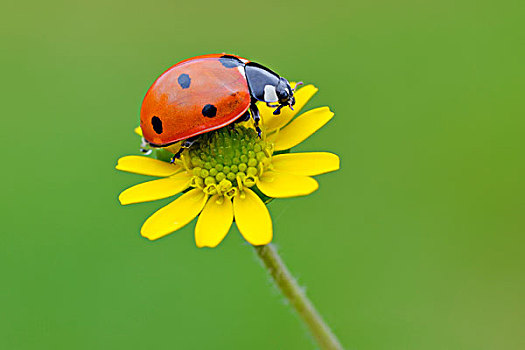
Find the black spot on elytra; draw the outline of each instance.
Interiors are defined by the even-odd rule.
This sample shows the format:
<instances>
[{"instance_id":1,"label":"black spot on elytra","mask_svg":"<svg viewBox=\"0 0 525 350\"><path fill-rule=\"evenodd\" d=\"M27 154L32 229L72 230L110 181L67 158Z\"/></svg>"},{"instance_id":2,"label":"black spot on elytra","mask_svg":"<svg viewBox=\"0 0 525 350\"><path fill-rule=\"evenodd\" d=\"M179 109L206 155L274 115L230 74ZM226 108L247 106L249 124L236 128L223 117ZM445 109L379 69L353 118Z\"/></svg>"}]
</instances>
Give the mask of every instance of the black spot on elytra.
<instances>
[{"instance_id":1,"label":"black spot on elytra","mask_svg":"<svg viewBox=\"0 0 525 350\"><path fill-rule=\"evenodd\" d=\"M191 83L191 80L188 74L181 74L178 78L178 82L180 86L184 89L189 88Z\"/></svg>"},{"instance_id":2,"label":"black spot on elytra","mask_svg":"<svg viewBox=\"0 0 525 350\"><path fill-rule=\"evenodd\" d=\"M219 58L219 60L224 67L229 68L234 68L239 66L243 66L244 64L241 60L234 56L228 55L224 55Z\"/></svg>"},{"instance_id":3,"label":"black spot on elytra","mask_svg":"<svg viewBox=\"0 0 525 350\"><path fill-rule=\"evenodd\" d=\"M204 117L211 118L215 117L217 112L217 108L213 105L211 104L206 104L202 110L202 113Z\"/></svg>"},{"instance_id":4,"label":"black spot on elytra","mask_svg":"<svg viewBox=\"0 0 525 350\"><path fill-rule=\"evenodd\" d=\"M163 125L161 119L156 116L153 116L151 120L151 123L155 132L158 134L162 134L163 130Z\"/></svg>"}]
</instances>

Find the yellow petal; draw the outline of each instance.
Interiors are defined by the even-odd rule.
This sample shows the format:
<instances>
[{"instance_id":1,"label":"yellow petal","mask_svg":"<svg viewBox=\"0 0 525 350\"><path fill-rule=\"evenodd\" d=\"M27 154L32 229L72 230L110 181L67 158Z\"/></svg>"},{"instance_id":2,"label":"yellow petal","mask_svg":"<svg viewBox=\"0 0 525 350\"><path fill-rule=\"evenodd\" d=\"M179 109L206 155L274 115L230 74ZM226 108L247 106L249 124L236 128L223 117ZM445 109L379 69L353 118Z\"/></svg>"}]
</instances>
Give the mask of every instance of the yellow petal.
<instances>
[{"instance_id":1,"label":"yellow petal","mask_svg":"<svg viewBox=\"0 0 525 350\"><path fill-rule=\"evenodd\" d=\"M192 189L175 200L171 203L155 212L155 213L146 220L141 229L141 235L149 239L154 240L160 238L181 228L191 221L200 213L204 206L208 197L203 192L201 189Z\"/></svg>"},{"instance_id":2,"label":"yellow petal","mask_svg":"<svg viewBox=\"0 0 525 350\"><path fill-rule=\"evenodd\" d=\"M308 195L318 189L318 183L312 177L273 172L269 172L265 172L257 181L257 187L266 195L273 198L284 198Z\"/></svg>"},{"instance_id":3,"label":"yellow petal","mask_svg":"<svg viewBox=\"0 0 525 350\"><path fill-rule=\"evenodd\" d=\"M313 134L330 120L331 120L334 114L330 111L328 107L321 107L305 112L299 116L283 129L278 131L274 141L275 145L275 151L285 150L297 145Z\"/></svg>"},{"instance_id":4,"label":"yellow petal","mask_svg":"<svg viewBox=\"0 0 525 350\"><path fill-rule=\"evenodd\" d=\"M267 208L260 198L251 190L245 187L243 191L235 196L233 202L233 206L236 224L243 237L252 245L264 245L271 242L273 234L272 223L270 215Z\"/></svg>"},{"instance_id":5,"label":"yellow petal","mask_svg":"<svg viewBox=\"0 0 525 350\"><path fill-rule=\"evenodd\" d=\"M171 145L163 148L164 149L171 153L175 154L180 150L182 142L178 142L176 143Z\"/></svg>"},{"instance_id":6,"label":"yellow petal","mask_svg":"<svg viewBox=\"0 0 525 350\"><path fill-rule=\"evenodd\" d=\"M119 159L116 168L118 170L139 174L152 176L165 177L169 176L174 174L182 169L180 165L173 164L155 159L143 156L126 156Z\"/></svg>"},{"instance_id":7,"label":"yellow petal","mask_svg":"<svg viewBox=\"0 0 525 350\"><path fill-rule=\"evenodd\" d=\"M277 172L297 175L312 176L338 170L340 162L338 156L334 154L326 152L311 152L307 153L296 153L280 154L272 157L273 170Z\"/></svg>"},{"instance_id":8,"label":"yellow petal","mask_svg":"<svg viewBox=\"0 0 525 350\"><path fill-rule=\"evenodd\" d=\"M296 101L292 111L289 107L286 107L281 110L281 114L277 115L273 115L275 108L272 108L263 103L258 104L258 105L263 122L267 132L271 132L279 128L281 128L289 122L304 106L315 94L319 90L313 85L306 85L295 92L294 94Z\"/></svg>"},{"instance_id":9,"label":"yellow petal","mask_svg":"<svg viewBox=\"0 0 525 350\"><path fill-rule=\"evenodd\" d=\"M195 230L195 239L197 247L216 247L224 238L228 232L233 222L233 209L231 199L226 196L213 195L208 201L198 219Z\"/></svg>"},{"instance_id":10,"label":"yellow petal","mask_svg":"<svg viewBox=\"0 0 525 350\"><path fill-rule=\"evenodd\" d=\"M119 199L122 205L152 201L173 196L188 188L191 177L185 172L181 172L170 177L142 183L127 189L120 194Z\"/></svg>"},{"instance_id":11,"label":"yellow petal","mask_svg":"<svg viewBox=\"0 0 525 350\"><path fill-rule=\"evenodd\" d=\"M134 130L134 132L138 135L142 137L143 136L142 129L140 127L136 127Z\"/></svg>"}]
</instances>

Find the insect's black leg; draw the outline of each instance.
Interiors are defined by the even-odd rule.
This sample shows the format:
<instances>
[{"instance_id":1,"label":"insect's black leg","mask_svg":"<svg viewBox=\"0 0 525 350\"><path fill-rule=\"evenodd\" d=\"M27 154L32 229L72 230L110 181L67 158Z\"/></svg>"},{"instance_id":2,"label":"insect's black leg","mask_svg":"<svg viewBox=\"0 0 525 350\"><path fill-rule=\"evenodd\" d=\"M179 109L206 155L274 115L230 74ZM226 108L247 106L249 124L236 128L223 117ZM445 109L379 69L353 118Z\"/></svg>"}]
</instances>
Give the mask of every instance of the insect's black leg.
<instances>
[{"instance_id":1,"label":"insect's black leg","mask_svg":"<svg viewBox=\"0 0 525 350\"><path fill-rule=\"evenodd\" d=\"M281 113L281 109L286 105L279 105L273 113L273 115L279 115Z\"/></svg>"},{"instance_id":2,"label":"insect's black leg","mask_svg":"<svg viewBox=\"0 0 525 350\"><path fill-rule=\"evenodd\" d=\"M248 121L251 117L250 112L247 110L244 114L235 121L235 123L240 123Z\"/></svg>"},{"instance_id":3,"label":"insect's black leg","mask_svg":"<svg viewBox=\"0 0 525 350\"><path fill-rule=\"evenodd\" d=\"M260 138L261 138L262 132L259 126L260 118L259 110L258 109L256 105L255 101L252 101L250 107L251 112L254 122L255 128L259 137Z\"/></svg>"},{"instance_id":4,"label":"insect's black leg","mask_svg":"<svg viewBox=\"0 0 525 350\"><path fill-rule=\"evenodd\" d=\"M185 148L184 148L181 146L180 148L174 155L169 162L173 164L174 163L176 159L180 159L180 157Z\"/></svg>"},{"instance_id":5,"label":"insect's black leg","mask_svg":"<svg viewBox=\"0 0 525 350\"><path fill-rule=\"evenodd\" d=\"M195 136L195 137L190 138L182 142L180 149L177 151L171 159L170 163L174 163L176 159L180 159L181 154L187 149L194 145L198 140L199 136Z\"/></svg>"},{"instance_id":6,"label":"insect's black leg","mask_svg":"<svg viewBox=\"0 0 525 350\"><path fill-rule=\"evenodd\" d=\"M152 149L148 147L150 146L149 145L143 137L142 137L141 141L140 150L143 154L148 155L152 153Z\"/></svg>"}]
</instances>

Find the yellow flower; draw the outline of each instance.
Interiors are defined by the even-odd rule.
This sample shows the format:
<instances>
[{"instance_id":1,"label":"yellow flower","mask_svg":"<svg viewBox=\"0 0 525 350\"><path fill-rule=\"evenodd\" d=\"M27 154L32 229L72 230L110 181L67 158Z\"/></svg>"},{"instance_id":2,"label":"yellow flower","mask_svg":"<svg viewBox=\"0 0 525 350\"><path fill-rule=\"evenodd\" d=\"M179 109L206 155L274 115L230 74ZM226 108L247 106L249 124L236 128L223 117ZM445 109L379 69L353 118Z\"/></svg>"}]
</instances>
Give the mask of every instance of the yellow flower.
<instances>
[{"instance_id":1,"label":"yellow flower","mask_svg":"<svg viewBox=\"0 0 525 350\"><path fill-rule=\"evenodd\" d=\"M337 155L325 152L285 153L291 148L299 144L327 123L334 116L327 106L305 112L294 119L297 113L318 90L311 84L297 90L295 110L283 109L280 115L274 117L272 108L259 104L263 125L263 136L260 140L253 129L244 123L222 129L204 135L198 144L183 152L181 159L174 164L144 156L126 156L119 159L116 169L129 172L162 178L128 188L120 194L119 199L122 205L156 200L182 194L171 203L157 211L145 221L141 229L141 234L151 240L160 238L181 228L198 216L195 232L195 240L198 247L216 247L227 234L234 220L243 237L253 245L264 245L270 243L273 235L272 222L268 209L262 199L284 198L308 195L318 188L318 182L310 177L339 169L339 159Z\"/></svg>"}]
</instances>

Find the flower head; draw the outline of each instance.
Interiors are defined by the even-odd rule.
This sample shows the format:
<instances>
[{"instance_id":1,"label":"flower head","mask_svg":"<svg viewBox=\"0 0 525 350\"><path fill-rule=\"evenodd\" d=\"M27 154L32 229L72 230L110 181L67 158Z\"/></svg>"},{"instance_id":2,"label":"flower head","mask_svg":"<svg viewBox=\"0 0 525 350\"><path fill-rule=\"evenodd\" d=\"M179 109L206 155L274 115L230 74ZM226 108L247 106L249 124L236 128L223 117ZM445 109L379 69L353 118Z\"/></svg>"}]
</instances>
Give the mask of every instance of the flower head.
<instances>
[{"instance_id":1,"label":"flower head","mask_svg":"<svg viewBox=\"0 0 525 350\"><path fill-rule=\"evenodd\" d=\"M274 198L284 198L308 195L318 188L318 182L310 177L339 169L339 158L334 154L324 152L286 153L292 148L306 139L330 120L334 115L326 106L305 112L294 119L295 115L318 90L312 85L308 85L296 91L296 110L284 109L280 115L275 116L272 109L263 105L259 105L263 123L263 135L260 139L250 123L235 124L203 135L196 144L183 152L180 159L173 163L144 156L127 156L120 158L116 168L119 170L162 178L132 186L121 193L119 199L122 205L156 200L182 194L171 203L157 211L145 221L140 234L152 240L160 238L181 228L198 216L195 232L195 240L198 247L215 247L221 242L228 232L234 220L243 237L253 245L264 245L271 242L273 234L271 217L265 203Z\"/></svg>"}]
</instances>

